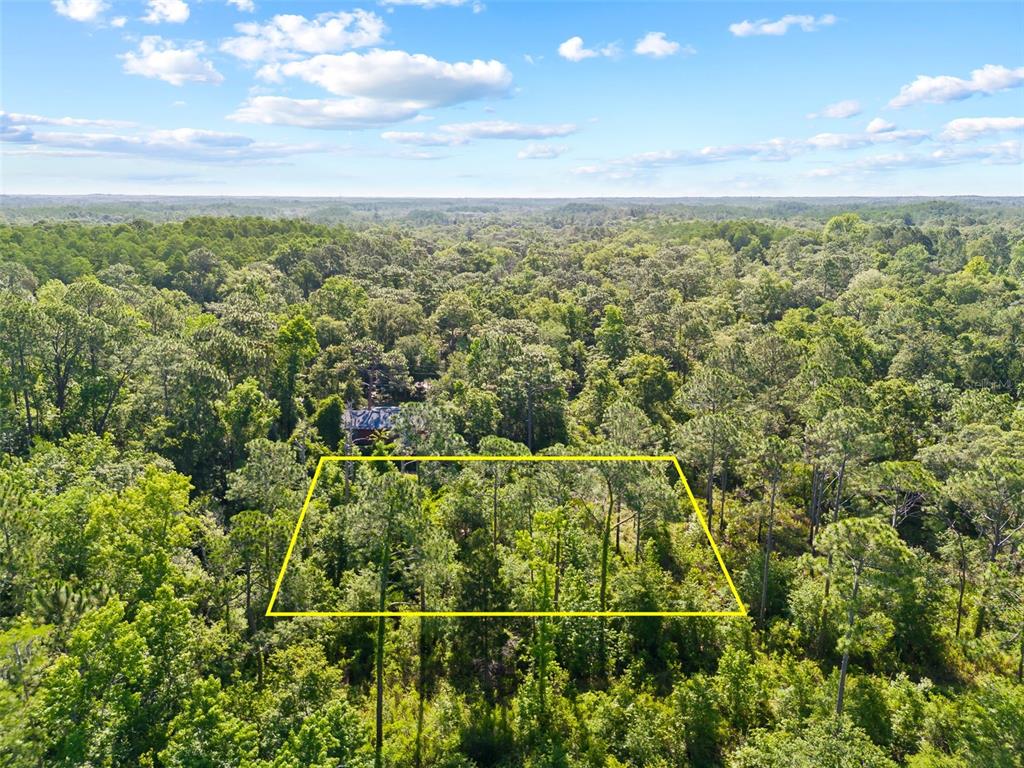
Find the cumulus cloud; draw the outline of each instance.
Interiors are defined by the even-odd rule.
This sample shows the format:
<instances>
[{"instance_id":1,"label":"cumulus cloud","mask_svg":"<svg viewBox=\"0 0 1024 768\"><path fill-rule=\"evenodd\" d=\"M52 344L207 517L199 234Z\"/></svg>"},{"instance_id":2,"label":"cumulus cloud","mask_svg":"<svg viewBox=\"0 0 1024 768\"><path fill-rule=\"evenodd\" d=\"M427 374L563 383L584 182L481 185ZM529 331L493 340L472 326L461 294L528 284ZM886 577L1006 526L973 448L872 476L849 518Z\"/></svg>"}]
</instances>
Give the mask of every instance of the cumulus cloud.
<instances>
[{"instance_id":1,"label":"cumulus cloud","mask_svg":"<svg viewBox=\"0 0 1024 768\"><path fill-rule=\"evenodd\" d=\"M569 61L578 62L588 58L601 57L614 57L619 55L620 51L618 45L614 43L608 44L598 49L589 49L584 46L583 39L579 36L573 36L559 45L558 54Z\"/></svg>"},{"instance_id":2,"label":"cumulus cloud","mask_svg":"<svg viewBox=\"0 0 1024 768\"><path fill-rule=\"evenodd\" d=\"M190 12L188 4L182 0L147 0L147 14L140 19L145 22L153 24L165 22L174 23L184 23L189 18Z\"/></svg>"},{"instance_id":3,"label":"cumulus cloud","mask_svg":"<svg viewBox=\"0 0 1024 768\"><path fill-rule=\"evenodd\" d=\"M504 95L512 82L511 72L499 61L444 62L424 54L410 54L404 51L375 49L366 53L349 52L341 55L322 54L311 58L263 68L262 76L266 78L294 77L315 84L335 95L361 97L390 102L406 102L419 104L421 108L446 106L477 99Z\"/></svg>"},{"instance_id":4,"label":"cumulus cloud","mask_svg":"<svg viewBox=\"0 0 1024 768\"><path fill-rule=\"evenodd\" d=\"M774 21L763 19L752 21L745 20L741 22L731 24L728 29L736 37L760 36L778 36L785 35L791 27L797 27L806 32L811 32L836 23L837 19L833 14L827 14L816 18L811 15L786 15L779 19Z\"/></svg>"},{"instance_id":5,"label":"cumulus cloud","mask_svg":"<svg viewBox=\"0 0 1024 768\"><path fill-rule=\"evenodd\" d=\"M541 144L533 143L517 153L517 159L524 160L536 160L553 159L558 157L568 151L569 147L563 145Z\"/></svg>"},{"instance_id":6,"label":"cumulus cloud","mask_svg":"<svg viewBox=\"0 0 1024 768\"><path fill-rule=\"evenodd\" d=\"M884 133L889 132L894 130L896 126L891 122L876 117L869 122L866 127L866 131L871 134Z\"/></svg>"},{"instance_id":7,"label":"cumulus cloud","mask_svg":"<svg viewBox=\"0 0 1024 768\"><path fill-rule=\"evenodd\" d=\"M254 0L227 0L227 3L235 7L242 12L255 12L255 7Z\"/></svg>"},{"instance_id":8,"label":"cumulus cloud","mask_svg":"<svg viewBox=\"0 0 1024 768\"><path fill-rule=\"evenodd\" d=\"M920 103L944 103L966 99L977 94L988 95L1024 85L1024 67L1012 69L999 65L988 65L972 71L969 79L945 75L935 76L920 75L912 82L902 87L899 94L889 102L889 107L902 108Z\"/></svg>"},{"instance_id":9,"label":"cumulus cloud","mask_svg":"<svg viewBox=\"0 0 1024 768\"><path fill-rule=\"evenodd\" d=\"M941 135L943 139L954 141L966 141L974 139L980 136L1003 132L1024 131L1024 117L980 117L978 118L962 118L953 120L947 123Z\"/></svg>"},{"instance_id":10,"label":"cumulus cloud","mask_svg":"<svg viewBox=\"0 0 1024 768\"><path fill-rule=\"evenodd\" d=\"M810 119L822 118L843 119L850 118L860 114L862 110L861 104L856 100L844 100L828 105L818 112L811 113L806 116Z\"/></svg>"},{"instance_id":11,"label":"cumulus cloud","mask_svg":"<svg viewBox=\"0 0 1024 768\"><path fill-rule=\"evenodd\" d=\"M418 102L384 101L366 98L332 99L296 99L287 97L266 95L251 97L227 118L237 122L273 125L286 125L318 129L346 129L378 127L415 118L423 105Z\"/></svg>"},{"instance_id":12,"label":"cumulus cloud","mask_svg":"<svg viewBox=\"0 0 1024 768\"><path fill-rule=\"evenodd\" d=\"M103 0L53 0L52 4L56 12L60 15L79 22L93 22L98 21L103 12L109 8L108 3Z\"/></svg>"},{"instance_id":13,"label":"cumulus cloud","mask_svg":"<svg viewBox=\"0 0 1024 768\"><path fill-rule=\"evenodd\" d=\"M397 143L421 146L455 146L465 144L475 139L495 139L520 140L562 137L575 133L578 129L575 124L525 124L496 120L451 124L439 126L437 132L406 132L392 131L383 133L382 138Z\"/></svg>"},{"instance_id":14,"label":"cumulus cloud","mask_svg":"<svg viewBox=\"0 0 1024 768\"><path fill-rule=\"evenodd\" d=\"M511 73L500 61L444 62L422 54L375 49L365 53L350 52L339 55L321 54L308 59L264 65L257 74L263 79L276 82L293 77L318 85L331 93L346 98L330 99L297 99L281 96L252 96L228 118L240 122L289 125L323 129L375 127L423 117L420 113L424 109L449 106L472 100L504 95L511 84Z\"/></svg>"},{"instance_id":15,"label":"cumulus cloud","mask_svg":"<svg viewBox=\"0 0 1024 768\"><path fill-rule=\"evenodd\" d=\"M138 50L120 55L125 73L159 79L176 86L180 86L187 82L220 84L224 78L215 68L212 63L201 56L206 47L200 42L187 43L184 48L178 48L173 42L158 36L146 36L140 41Z\"/></svg>"},{"instance_id":16,"label":"cumulus cloud","mask_svg":"<svg viewBox=\"0 0 1024 768\"><path fill-rule=\"evenodd\" d=\"M584 59L598 56L597 51L586 49L583 44L583 39L579 36L575 36L568 39L559 45L558 50L559 55L564 58L571 61L577 62Z\"/></svg>"},{"instance_id":17,"label":"cumulus cloud","mask_svg":"<svg viewBox=\"0 0 1024 768\"><path fill-rule=\"evenodd\" d=\"M116 17L111 20L111 26L118 28L122 28L126 25L127 21L127 17L121 16L120 17Z\"/></svg>"},{"instance_id":18,"label":"cumulus cloud","mask_svg":"<svg viewBox=\"0 0 1024 768\"><path fill-rule=\"evenodd\" d=\"M374 13L360 10L349 12L322 13L312 19L293 14L280 14L263 24L252 22L236 24L235 29L241 35L225 40L219 49L248 62L271 61L300 58L305 54L334 53L378 44L387 30L383 20Z\"/></svg>"},{"instance_id":19,"label":"cumulus cloud","mask_svg":"<svg viewBox=\"0 0 1024 768\"><path fill-rule=\"evenodd\" d=\"M679 43L668 40L665 32L648 32L645 36L637 40L633 50L635 54L651 56L657 58L661 58L673 55L679 52L681 47Z\"/></svg>"}]
</instances>

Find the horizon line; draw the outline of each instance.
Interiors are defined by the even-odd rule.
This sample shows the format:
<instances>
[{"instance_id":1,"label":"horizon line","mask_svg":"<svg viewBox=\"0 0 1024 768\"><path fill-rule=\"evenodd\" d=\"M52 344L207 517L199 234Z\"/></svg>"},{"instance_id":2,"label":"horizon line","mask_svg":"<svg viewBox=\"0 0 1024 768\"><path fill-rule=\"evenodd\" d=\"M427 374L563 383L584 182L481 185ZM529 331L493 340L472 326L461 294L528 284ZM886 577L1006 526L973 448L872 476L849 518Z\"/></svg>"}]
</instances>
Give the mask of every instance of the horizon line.
<instances>
[{"instance_id":1,"label":"horizon line","mask_svg":"<svg viewBox=\"0 0 1024 768\"><path fill-rule=\"evenodd\" d=\"M194 194L188 193L174 194L114 192L71 193L0 192L0 198L121 198L174 199L189 198L258 200L262 199L279 200L422 200L434 201L457 200L514 201L532 200L543 201L575 200L628 201L724 200L956 200L967 199L1024 201L1024 194L983 194L971 193L938 195L862 194L840 195L649 195L629 196L599 195L518 195L494 196L468 195L326 195L264 194Z\"/></svg>"}]
</instances>

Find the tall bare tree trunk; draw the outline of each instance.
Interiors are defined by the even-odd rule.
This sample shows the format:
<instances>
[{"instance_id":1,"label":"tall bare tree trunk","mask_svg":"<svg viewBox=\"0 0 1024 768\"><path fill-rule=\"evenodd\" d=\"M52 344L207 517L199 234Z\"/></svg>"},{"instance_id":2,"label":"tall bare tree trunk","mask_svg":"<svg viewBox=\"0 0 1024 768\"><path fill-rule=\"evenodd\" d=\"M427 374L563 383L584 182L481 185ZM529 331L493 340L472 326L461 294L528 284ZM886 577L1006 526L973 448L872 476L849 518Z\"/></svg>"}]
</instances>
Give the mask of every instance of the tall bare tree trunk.
<instances>
[{"instance_id":1,"label":"tall bare tree trunk","mask_svg":"<svg viewBox=\"0 0 1024 768\"><path fill-rule=\"evenodd\" d=\"M554 610L558 611L561 574L561 555L562 535L561 524L560 524L556 531L555 564L554 585L553 596Z\"/></svg>"},{"instance_id":2,"label":"tall bare tree trunk","mask_svg":"<svg viewBox=\"0 0 1024 768\"><path fill-rule=\"evenodd\" d=\"M384 646L386 625L384 616L378 616L377 621L375 665L376 689L375 728L375 749L374 762L375 768L382 768L383 728L384 682ZM384 613L386 606L386 597L390 559L390 548L386 536L382 546L378 609L379 613Z\"/></svg>"},{"instance_id":3,"label":"tall bare tree trunk","mask_svg":"<svg viewBox=\"0 0 1024 768\"><path fill-rule=\"evenodd\" d=\"M837 716L841 716L843 711L845 691L848 669L850 652L849 647L849 641L845 645L840 670L840 674L835 711ZM855 605L859 589L859 580L863 566L863 562L859 562L855 568L853 586L849 605L847 611L847 641L853 630Z\"/></svg>"},{"instance_id":4,"label":"tall bare tree trunk","mask_svg":"<svg viewBox=\"0 0 1024 768\"><path fill-rule=\"evenodd\" d=\"M725 530L725 512L728 484L728 470L727 461L723 459L722 476L722 486L721 501L719 517L719 536L720 540L724 538Z\"/></svg>"},{"instance_id":5,"label":"tall bare tree trunk","mask_svg":"<svg viewBox=\"0 0 1024 768\"><path fill-rule=\"evenodd\" d=\"M251 563L247 563L245 578L245 602L246 634L247 638L251 638L254 632L254 617L251 609L252 595L252 568Z\"/></svg>"},{"instance_id":6,"label":"tall bare tree trunk","mask_svg":"<svg viewBox=\"0 0 1024 768\"><path fill-rule=\"evenodd\" d=\"M425 623L427 619L421 616L419 620L418 635L418 654L417 709L417 720L414 759L415 768L422 768L422 739L425 710L425 700L426 668L427 664L426 651ZM421 583L420 590L420 611L424 612L426 608L425 593L425 588Z\"/></svg>"},{"instance_id":7,"label":"tall bare tree trunk","mask_svg":"<svg viewBox=\"0 0 1024 768\"><path fill-rule=\"evenodd\" d=\"M1024 625L1022 625L1020 631L1020 649L1017 673L1017 677L1018 683L1024 682Z\"/></svg>"},{"instance_id":8,"label":"tall bare tree trunk","mask_svg":"<svg viewBox=\"0 0 1024 768\"><path fill-rule=\"evenodd\" d=\"M1020 631L1020 650L1017 673L1017 677L1018 683L1024 682L1024 625L1022 625Z\"/></svg>"},{"instance_id":9,"label":"tall bare tree trunk","mask_svg":"<svg viewBox=\"0 0 1024 768\"><path fill-rule=\"evenodd\" d=\"M610 479L607 483L609 497L607 510L605 514L602 542L601 571L600 581L599 600L600 611L605 612L607 604L607 579L611 532L611 523L615 505L615 496ZM599 644L599 659L601 667L601 678L604 679L606 672L606 627L607 621L606 617L601 617L600 621Z\"/></svg>"},{"instance_id":10,"label":"tall bare tree trunk","mask_svg":"<svg viewBox=\"0 0 1024 768\"><path fill-rule=\"evenodd\" d=\"M711 444L708 459L707 478L705 492L705 508L708 527L711 531L714 508L714 487L713 482L715 459L716 461L716 444L714 439Z\"/></svg>"},{"instance_id":11,"label":"tall bare tree trunk","mask_svg":"<svg viewBox=\"0 0 1024 768\"><path fill-rule=\"evenodd\" d=\"M492 486L492 541L494 549L497 550L498 538L498 496L499 478L498 474L499 470L496 464L494 470L494 474Z\"/></svg>"},{"instance_id":12,"label":"tall bare tree trunk","mask_svg":"<svg viewBox=\"0 0 1024 768\"><path fill-rule=\"evenodd\" d=\"M954 526L954 531L958 538L960 552L959 563L959 579L957 605L956 630L955 635L958 639L961 632L963 612L963 605L966 583L966 577L967 561L965 545L963 537L958 530Z\"/></svg>"},{"instance_id":13,"label":"tall bare tree trunk","mask_svg":"<svg viewBox=\"0 0 1024 768\"><path fill-rule=\"evenodd\" d=\"M816 465L812 467L812 477L811 498L808 512L810 521L809 534L809 546L812 556L816 556L815 537L820 521L820 499L822 480L822 474Z\"/></svg>"},{"instance_id":14,"label":"tall bare tree trunk","mask_svg":"<svg viewBox=\"0 0 1024 768\"><path fill-rule=\"evenodd\" d=\"M639 563L641 552L641 511L639 503L638 508L634 513L635 523L635 541L634 562Z\"/></svg>"},{"instance_id":15,"label":"tall bare tree trunk","mask_svg":"<svg viewBox=\"0 0 1024 768\"><path fill-rule=\"evenodd\" d=\"M773 473L770 498L770 504L764 551L759 622L762 628L765 624L766 608L768 591L769 567L773 544L773 528L776 497L778 482L778 472Z\"/></svg>"},{"instance_id":16,"label":"tall bare tree trunk","mask_svg":"<svg viewBox=\"0 0 1024 768\"><path fill-rule=\"evenodd\" d=\"M621 548L620 544L621 538L621 528L622 524L621 511L621 497L616 503L616 514L615 537L615 547L616 555L621 556Z\"/></svg>"},{"instance_id":17,"label":"tall bare tree trunk","mask_svg":"<svg viewBox=\"0 0 1024 768\"><path fill-rule=\"evenodd\" d=\"M844 456L838 473L836 489L833 522L838 522L840 518L840 513L841 497L846 466L846 457ZM830 593L831 577L831 573L833 558L832 552L830 550L827 561L824 594L826 599Z\"/></svg>"}]
</instances>

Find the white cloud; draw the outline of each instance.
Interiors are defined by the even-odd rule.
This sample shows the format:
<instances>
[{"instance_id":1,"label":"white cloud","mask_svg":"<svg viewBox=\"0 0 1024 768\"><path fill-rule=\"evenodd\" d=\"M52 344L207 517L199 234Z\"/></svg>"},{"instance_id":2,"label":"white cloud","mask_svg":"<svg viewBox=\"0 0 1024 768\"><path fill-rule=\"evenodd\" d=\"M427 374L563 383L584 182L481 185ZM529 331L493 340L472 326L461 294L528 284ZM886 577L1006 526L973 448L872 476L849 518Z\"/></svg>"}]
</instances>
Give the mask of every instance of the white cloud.
<instances>
[{"instance_id":1,"label":"white cloud","mask_svg":"<svg viewBox=\"0 0 1024 768\"><path fill-rule=\"evenodd\" d=\"M926 154L917 154L901 152L873 155L835 166L815 169L803 175L814 178L859 175L900 171L909 168L927 169L975 162L985 165L1018 165L1024 163L1021 141L1006 141L998 144L970 148L961 146L941 148Z\"/></svg>"},{"instance_id":2,"label":"white cloud","mask_svg":"<svg viewBox=\"0 0 1024 768\"><path fill-rule=\"evenodd\" d=\"M116 17L111 20L111 26L118 28L123 28L127 22L127 18L123 16L119 16L121 17Z\"/></svg>"},{"instance_id":3,"label":"white cloud","mask_svg":"<svg viewBox=\"0 0 1024 768\"><path fill-rule=\"evenodd\" d=\"M349 52L341 55L322 54L309 59L272 66L264 75L295 77L320 86L332 94L419 105L419 108L446 106L477 99L504 95L511 84L512 74L499 60L446 63L424 54L410 54L403 51L375 49L366 53Z\"/></svg>"},{"instance_id":4,"label":"white cloud","mask_svg":"<svg viewBox=\"0 0 1024 768\"><path fill-rule=\"evenodd\" d=\"M896 126L891 122L876 117L869 122L866 127L866 131L871 134L884 133L893 131Z\"/></svg>"},{"instance_id":5,"label":"white cloud","mask_svg":"<svg viewBox=\"0 0 1024 768\"><path fill-rule=\"evenodd\" d=\"M901 152L869 156L845 165L844 168L850 170L859 170L872 172L894 170L910 167L929 167L937 164L936 160L924 155L918 155Z\"/></svg>"},{"instance_id":6,"label":"white cloud","mask_svg":"<svg viewBox=\"0 0 1024 768\"><path fill-rule=\"evenodd\" d=\"M440 154L424 150L418 150L400 149L397 151L388 153L384 156L398 159L409 160L437 160L449 157L449 155Z\"/></svg>"},{"instance_id":7,"label":"white cloud","mask_svg":"<svg viewBox=\"0 0 1024 768\"><path fill-rule=\"evenodd\" d=\"M1024 153L1021 142L1016 139L995 144L976 148L959 147L943 148L934 151L931 156L934 160L945 163L954 163L967 162L976 160L986 165L1015 165L1024 163Z\"/></svg>"},{"instance_id":8,"label":"white cloud","mask_svg":"<svg viewBox=\"0 0 1024 768\"><path fill-rule=\"evenodd\" d=\"M265 24L250 22L236 24L235 28L240 36L227 39L220 46L221 50L249 62L300 58L302 54L319 54L339 52L378 44L387 30L384 21L374 13L361 10L350 12L323 13L310 20L301 15L287 14L277 15Z\"/></svg>"},{"instance_id":9,"label":"white cloud","mask_svg":"<svg viewBox=\"0 0 1024 768\"><path fill-rule=\"evenodd\" d=\"M707 146L699 150L696 154L690 153L689 159L693 162L719 161L737 158L748 158L763 161L776 162L789 160L804 147L800 141L784 138L775 138L767 141L745 144L717 146Z\"/></svg>"},{"instance_id":10,"label":"white cloud","mask_svg":"<svg viewBox=\"0 0 1024 768\"><path fill-rule=\"evenodd\" d=\"M319 129L342 129L378 127L415 118L423 105L417 102L382 101L363 97L344 99L295 99L286 97L265 95L251 97L227 118L237 122L276 125L286 125Z\"/></svg>"},{"instance_id":11,"label":"white cloud","mask_svg":"<svg viewBox=\"0 0 1024 768\"><path fill-rule=\"evenodd\" d=\"M928 136L927 132L918 130L887 130L874 132L858 133L820 133L806 140L805 144L808 148L819 149L853 150L877 144L899 142L915 144L925 140Z\"/></svg>"},{"instance_id":12,"label":"white cloud","mask_svg":"<svg viewBox=\"0 0 1024 768\"><path fill-rule=\"evenodd\" d=\"M538 144L534 143L529 145L524 149L517 152L517 158L521 160L532 160L553 159L558 157L568 151L569 147L564 145Z\"/></svg>"},{"instance_id":13,"label":"white cloud","mask_svg":"<svg viewBox=\"0 0 1024 768\"><path fill-rule=\"evenodd\" d=\"M617 57L621 52L616 43L610 43L598 49L589 49L584 46L583 39L579 36L574 36L561 43L558 48L558 54L569 61L578 62L588 58L601 57Z\"/></svg>"},{"instance_id":14,"label":"white cloud","mask_svg":"<svg viewBox=\"0 0 1024 768\"><path fill-rule=\"evenodd\" d=\"M637 154L611 160L606 163L576 167L572 172L577 175L592 175L601 176L611 180L622 180L649 174L655 170L675 165L701 164L710 161L699 157L693 153L670 150L664 150Z\"/></svg>"},{"instance_id":15,"label":"white cloud","mask_svg":"<svg viewBox=\"0 0 1024 768\"><path fill-rule=\"evenodd\" d=\"M255 7L254 0L227 0L227 3L237 8L241 12L255 12Z\"/></svg>"},{"instance_id":16,"label":"white cloud","mask_svg":"<svg viewBox=\"0 0 1024 768\"><path fill-rule=\"evenodd\" d=\"M96 22L100 16L110 6L103 0L53 0L52 5L58 14L79 22Z\"/></svg>"},{"instance_id":17,"label":"white cloud","mask_svg":"<svg viewBox=\"0 0 1024 768\"><path fill-rule=\"evenodd\" d=\"M0 111L0 125L42 125L68 127L83 127L87 126L115 128L132 127L136 123L125 121L98 119L89 119L66 117L48 117L34 114L14 113Z\"/></svg>"},{"instance_id":18,"label":"white cloud","mask_svg":"<svg viewBox=\"0 0 1024 768\"><path fill-rule=\"evenodd\" d=\"M423 132L410 132L388 131L381 134L381 138L396 143L415 146L453 146L466 143L467 140L461 137Z\"/></svg>"},{"instance_id":19,"label":"white cloud","mask_svg":"<svg viewBox=\"0 0 1024 768\"><path fill-rule=\"evenodd\" d=\"M861 104L856 100L844 100L828 105L818 112L807 114L808 119L824 118L843 119L853 117L860 114L862 110Z\"/></svg>"},{"instance_id":20,"label":"white cloud","mask_svg":"<svg viewBox=\"0 0 1024 768\"><path fill-rule=\"evenodd\" d=\"M665 150L636 154L576 169L574 173L602 175L610 179L624 179L647 175L658 169L673 166L699 165L737 160L752 160L760 162L786 162L797 156L818 151L844 151L861 149L881 144L894 143L917 144L928 138L927 132L917 130L893 131L878 133L821 133L807 139L775 138L766 141L743 144L706 146L698 150Z\"/></svg>"},{"instance_id":21,"label":"white cloud","mask_svg":"<svg viewBox=\"0 0 1024 768\"><path fill-rule=\"evenodd\" d=\"M188 4L182 0L148 0L147 5L148 13L140 19L147 23L155 24L164 22L175 23L183 23L189 18L190 12Z\"/></svg>"},{"instance_id":22,"label":"white cloud","mask_svg":"<svg viewBox=\"0 0 1024 768\"><path fill-rule=\"evenodd\" d=\"M796 26L807 32L811 32L823 27L833 25L838 19L830 13L816 18L811 15L786 15L775 21L763 19L752 22L747 20L729 25L729 31L735 36L742 37L766 35L771 36L778 36L785 35L790 27Z\"/></svg>"},{"instance_id":23,"label":"white cloud","mask_svg":"<svg viewBox=\"0 0 1024 768\"><path fill-rule=\"evenodd\" d=\"M470 0L379 0L380 4L386 6L418 6L426 9L430 9L442 6L448 6L453 7L466 5ZM482 6L477 2L472 2L475 12L478 6L482 11Z\"/></svg>"},{"instance_id":24,"label":"white cloud","mask_svg":"<svg viewBox=\"0 0 1024 768\"><path fill-rule=\"evenodd\" d=\"M526 124L495 120L441 125L435 133L394 131L382 133L382 138L398 143L422 146L453 146L465 144L475 139L497 139L520 140L562 137L575 133L578 129L575 124Z\"/></svg>"},{"instance_id":25,"label":"white cloud","mask_svg":"<svg viewBox=\"0 0 1024 768\"><path fill-rule=\"evenodd\" d=\"M571 61L577 62L584 59L598 56L597 51L586 49L580 36L575 36L568 39L559 45L558 50L559 55L564 58Z\"/></svg>"},{"instance_id":26,"label":"white cloud","mask_svg":"<svg viewBox=\"0 0 1024 768\"><path fill-rule=\"evenodd\" d=\"M812 178L828 178L840 175L843 172L838 168L832 167L830 168L815 168L803 174L805 177Z\"/></svg>"},{"instance_id":27,"label":"white cloud","mask_svg":"<svg viewBox=\"0 0 1024 768\"><path fill-rule=\"evenodd\" d=\"M943 103L962 100L977 94L990 95L1024 84L1024 67L1012 69L999 65L988 65L972 71L970 80L947 75L935 76L920 75L911 83L902 87L899 94L888 103L890 107L901 108L920 103Z\"/></svg>"},{"instance_id":28,"label":"white cloud","mask_svg":"<svg viewBox=\"0 0 1024 768\"><path fill-rule=\"evenodd\" d=\"M423 117L419 114L424 109L448 106L476 99L505 95L511 83L511 74L500 61L444 62L425 55L375 49L365 53L350 52L340 55L321 54L305 60L267 64L258 71L257 76L272 82L282 82L285 77L295 77L320 86L343 99L295 99L279 96L253 96L229 117L235 121L291 125L322 129L374 127Z\"/></svg>"},{"instance_id":29,"label":"white cloud","mask_svg":"<svg viewBox=\"0 0 1024 768\"><path fill-rule=\"evenodd\" d=\"M247 163L283 159L296 154L335 151L339 149L313 144L290 145L258 142L244 135L189 128L128 133L95 132L85 133L61 131L34 132L27 128L28 123L51 125L113 124L114 121L86 121L67 118L45 118L38 116L5 113L0 120L0 140L19 143L22 154L127 158L210 164ZM24 119L21 125L8 125L11 118ZM8 131L12 127L20 130Z\"/></svg>"},{"instance_id":30,"label":"white cloud","mask_svg":"<svg viewBox=\"0 0 1024 768\"><path fill-rule=\"evenodd\" d=\"M648 32L645 36L637 40L634 49L634 53L641 55L646 55L658 58L670 56L679 52L681 45L677 42L671 41L666 38L666 33L662 32Z\"/></svg>"},{"instance_id":31,"label":"white cloud","mask_svg":"<svg viewBox=\"0 0 1024 768\"><path fill-rule=\"evenodd\" d=\"M224 78L214 67L211 62L202 58L204 46L201 42L188 43L185 48L177 48L173 42L157 36L146 36L140 41L138 51L121 54L124 72L162 80L176 86L180 86L187 82L220 84Z\"/></svg>"},{"instance_id":32,"label":"white cloud","mask_svg":"<svg viewBox=\"0 0 1024 768\"><path fill-rule=\"evenodd\" d=\"M1013 131L1024 131L1024 117L981 117L979 118L962 118L953 120L947 123L941 135L943 139L955 141L968 141L983 135Z\"/></svg>"},{"instance_id":33,"label":"white cloud","mask_svg":"<svg viewBox=\"0 0 1024 768\"><path fill-rule=\"evenodd\" d=\"M471 123L451 124L440 126L439 131L468 138L489 139L538 139L556 137L563 137L574 133L579 129L573 124L531 124L515 123L504 121L480 121Z\"/></svg>"}]
</instances>

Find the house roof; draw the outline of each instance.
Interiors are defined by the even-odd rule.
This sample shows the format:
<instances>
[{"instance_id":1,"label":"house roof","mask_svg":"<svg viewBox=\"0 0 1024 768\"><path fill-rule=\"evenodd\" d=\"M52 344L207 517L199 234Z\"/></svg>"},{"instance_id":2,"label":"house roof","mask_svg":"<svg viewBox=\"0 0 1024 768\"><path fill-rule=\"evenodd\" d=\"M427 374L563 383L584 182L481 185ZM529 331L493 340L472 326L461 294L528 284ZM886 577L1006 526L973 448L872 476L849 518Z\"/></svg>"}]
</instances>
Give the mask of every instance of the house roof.
<instances>
[{"instance_id":1,"label":"house roof","mask_svg":"<svg viewBox=\"0 0 1024 768\"><path fill-rule=\"evenodd\" d=\"M346 430L363 431L373 431L386 430L391 428L400 409L395 406L380 406L367 409L354 409L346 410L343 417L343 426Z\"/></svg>"}]
</instances>

